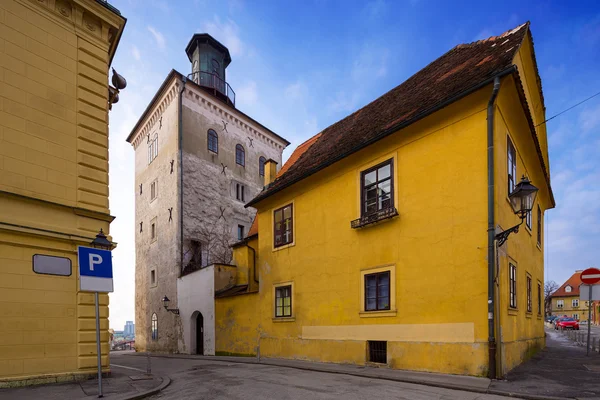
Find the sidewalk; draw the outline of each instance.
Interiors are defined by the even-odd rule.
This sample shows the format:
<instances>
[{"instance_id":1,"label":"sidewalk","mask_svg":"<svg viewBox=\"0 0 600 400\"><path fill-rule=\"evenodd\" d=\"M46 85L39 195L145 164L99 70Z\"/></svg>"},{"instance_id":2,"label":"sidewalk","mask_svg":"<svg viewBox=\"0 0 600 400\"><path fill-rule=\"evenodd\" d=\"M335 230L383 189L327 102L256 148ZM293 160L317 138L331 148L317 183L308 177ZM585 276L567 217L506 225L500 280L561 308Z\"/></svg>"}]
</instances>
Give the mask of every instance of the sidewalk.
<instances>
[{"instance_id":1,"label":"sidewalk","mask_svg":"<svg viewBox=\"0 0 600 400\"><path fill-rule=\"evenodd\" d=\"M504 381L493 381L490 387L490 393L497 391L508 393L548 396L583 399L584 398L600 398L600 355L596 352L590 352L590 357L586 356L586 349L573 342L567 335L551 329L546 329L546 348L527 362L509 372Z\"/></svg>"},{"instance_id":2,"label":"sidewalk","mask_svg":"<svg viewBox=\"0 0 600 400\"><path fill-rule=\"evenodd\" d=\"M166 377L144 376L140 371L111 367L111 378L103 378L103 398L114 400L130 400L142 398L157 393L170 383L170 379ZM98 383L97 379L84 380L86 381L25 387L0 389L0 400L16 399L23 400L55 400L90 399L97 398L98 392Z\"/></svg>"}]
</instances>

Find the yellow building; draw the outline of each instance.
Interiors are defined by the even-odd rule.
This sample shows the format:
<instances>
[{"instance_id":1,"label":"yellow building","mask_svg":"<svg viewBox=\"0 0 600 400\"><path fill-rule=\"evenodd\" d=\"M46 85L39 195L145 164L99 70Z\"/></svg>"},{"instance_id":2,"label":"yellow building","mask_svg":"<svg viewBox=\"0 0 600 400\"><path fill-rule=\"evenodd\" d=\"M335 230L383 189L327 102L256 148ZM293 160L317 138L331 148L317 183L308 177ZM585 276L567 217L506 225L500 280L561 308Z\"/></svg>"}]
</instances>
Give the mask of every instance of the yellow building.
<instances>
[{"instance_id":1,"label":"yellow building","mask_svg":"<svg viewBox=\"0 0 600 400\"><path fill-rule=\"evenodd\" d=\"M96 367L94 294L78 292L77 246L90 244L100 229L109 232L109 224L114 218L108 210L108 70L126 21L115 8L101 0L1 0L0 5L0 386L66 380L95 373ZM108 295L101 295L102 364L108 369Z\"/></svg>"},{"instance_id":2,"label":"yellow building","mask_svg":"<svg viewBox=\"0 0 600 400\"><path fill-rule=\"evenodd\" d=\"M542 282L544 274L543 245L543 213L555 205L550 185L545 124L534 128L545 119L545 107L528 23L494 38L457 46L394 89L300 145L278 174L273 161L266 162L265 189L247 205L259 210L249 237L235 245L236 282L215 293L216 354L257 354L261 356L342 363L386 365L391 368L473 375L502 375L544 346ZM524 174L539 188L533 211L517 234L512 234L504 245L497 247L493 232L517 225L520 220L513 212L507 196ZM488 225L491 229L491 260L488 256ZM488 178L488 161L493 169Z\"/></svg>"},{"instance_id":3,"label":"yellow building","mask_svg":"<svg viewBox=\"0 0 600 400\"><path fill-rule=\"evenodd\" d=\"M580 285L582 285L581 276L582 270L578 270L553 293L549 296L551 299L551 314L554 316L567 316L575 319L581 322L584 321L588 321L589 307L589 301L580 301Z\"/></svg>"}]
</instances>

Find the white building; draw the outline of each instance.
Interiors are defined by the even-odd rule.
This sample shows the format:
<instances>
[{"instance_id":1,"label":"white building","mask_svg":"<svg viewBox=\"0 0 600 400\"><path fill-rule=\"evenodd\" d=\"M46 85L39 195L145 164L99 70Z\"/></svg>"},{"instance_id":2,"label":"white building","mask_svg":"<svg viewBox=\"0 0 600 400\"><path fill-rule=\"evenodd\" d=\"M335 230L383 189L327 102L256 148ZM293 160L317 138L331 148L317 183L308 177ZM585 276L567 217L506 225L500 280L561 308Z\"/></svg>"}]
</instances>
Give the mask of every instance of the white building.
<instances>
[{"instance_id":1,"label":"white building","mask_svg":"<svg viewBox=\"0 0 600 400\"><path fill-rule=\"evenodd\" d=\"M185 49L192 66L192 73L186 76L174 70L170 72L127 139L135 149L136 287L136 348L146 351L214 354L214 289L226 288L231 259L230 244L246 236L256 211L243 205L263 189L264 162L271 159L281 165L282 152L289 142L242 112L235 108L235 93L226 81L226 67L231 61L228 49L207 34L195 34ZM162 306L164 296L170 299L169 311Z\"/></svg>"}]
</instances>

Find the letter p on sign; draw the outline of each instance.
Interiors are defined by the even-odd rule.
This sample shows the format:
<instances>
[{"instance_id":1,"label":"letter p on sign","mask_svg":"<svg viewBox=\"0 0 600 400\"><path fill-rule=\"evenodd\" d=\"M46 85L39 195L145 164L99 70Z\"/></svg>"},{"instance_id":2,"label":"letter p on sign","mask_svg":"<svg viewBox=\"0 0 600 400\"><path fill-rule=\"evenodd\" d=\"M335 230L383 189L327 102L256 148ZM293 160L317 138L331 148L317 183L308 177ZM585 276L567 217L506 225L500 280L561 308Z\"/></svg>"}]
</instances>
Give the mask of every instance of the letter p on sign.
<instances>
[{"instance_id":1,"label":"letter p on sign","mask_svg":"<svg viewBox=\"0 0 600 400\"><path fill-rule=\"evenodd\" d=\"M101 256L97 254L89 254L89 267L91 271L94 271L94 266L97 264L102 264L102 260L103 260Z\"/></svg>"}]
</instances>

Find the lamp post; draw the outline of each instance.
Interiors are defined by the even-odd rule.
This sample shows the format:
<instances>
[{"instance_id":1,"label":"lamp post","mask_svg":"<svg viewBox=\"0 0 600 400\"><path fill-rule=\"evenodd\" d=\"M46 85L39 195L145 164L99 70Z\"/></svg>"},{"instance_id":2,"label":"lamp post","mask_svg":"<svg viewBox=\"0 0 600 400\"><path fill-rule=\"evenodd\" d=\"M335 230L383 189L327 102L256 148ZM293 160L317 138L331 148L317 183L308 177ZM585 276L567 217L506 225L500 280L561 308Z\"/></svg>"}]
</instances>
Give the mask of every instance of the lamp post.
<instances>
[{"instance_id":1,"label":"lamp post","mask_svg":"<svg viewBox=\"0 0 600 400\"><path fill-rule=\"evenodd\" d=\"M178 308L174 309L169 309L168 307L170 303L170 299L165 295L162 300L165 310L174 314L179 315L179 310Z\"/></svg>"},{"instance_id":2,"label":"lamp post","mask_svg":"<svg viewBox=\"0 0 600 400\"><path fill-rule=\"evenodd\" d=\"M98 389L99 387L98 395L99 399L103 397L102 384L101 350L100 334L99 311L99 297L98 292L94 292L95 298L96 332L97 352L98 374ZM107 238L102 229L101 228L96 237L90 244L92 247L104 250L110 251L112 248L112 244Z\"/></svg>"},{"instance_id":3,"label":"lamp post","mask_svg":"<svg viewBox=\"0 0 600 400\"><path fill-rule=\"evenodd\" d=\"M528 178L523 175L521 181L516 186L512 193L509 194L509 200L515 214L521 219L520 223L502 232L498 233L495 237L498 242L499 247L505 243L511 233L518 233L520 225L522 225L528 213L532 211L534 202L538 191L538 188L531 184Z\"/></svg>"}]
</instances>

